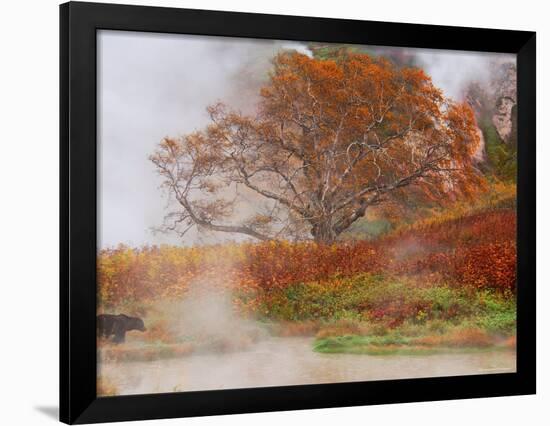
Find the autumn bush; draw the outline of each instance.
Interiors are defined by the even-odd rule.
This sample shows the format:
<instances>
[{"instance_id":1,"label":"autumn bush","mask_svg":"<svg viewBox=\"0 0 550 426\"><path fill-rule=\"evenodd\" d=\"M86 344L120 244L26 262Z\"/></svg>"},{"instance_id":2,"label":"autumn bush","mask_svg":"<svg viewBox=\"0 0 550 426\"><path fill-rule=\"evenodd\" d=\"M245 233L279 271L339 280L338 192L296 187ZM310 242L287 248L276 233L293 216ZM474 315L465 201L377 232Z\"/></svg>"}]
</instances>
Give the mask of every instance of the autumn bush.
<instances>
[{"instance_id":1,"label":"autumn bush","mask_svg":"<svg viewBox=\"0 0 550 426\"><path fill-rule=\"evenodd\" d=\"M350 276L366 271L373 272L382 271L385 257L381 249L368 242L322 245L311 242L293 243L272 241L258 244L243 243L195 248L174 247L170 246L133 248L124 246L100 251L98 258L99 293L101 304L107 307L116 306L125 301L150 300L182 296L193 283L237 289L271 291L299 282L322 280L335 275Z\"/></svg>"},{"instance_id":2,"label":"autumn bush","mask_svg":"<svg viewBox=\"0 0 550 426\"><path fill-rule=\"evenodd\" d=\"M98 272L100 305L107 308L131 302L136 310L135 302L182 297L192 283L236 290L244 294L263 294L266 298L273 292L299 283L322 282L334 277L347 278L363 273L403 276L423 275L430 282L430 274L437 274L450 284L480 288L494 288L502 291L515 289L516 273L515 212L507 209L476 214L471 216L399 231L376 241L350 241L327 245L310 242L293 243L285 241L215 245L202 247L145 246L137 249L124 246L100 251L98 258ZM239 303L253 305L258 302L257 298L238 298ZM420 305L409 309L422 309ZM331 285L337 285L337 281L331 281Z\"/></svg>"},{"instance_id":3,"label":"autumn bush","mask_svg":"<svg viewBox=\"0 0 550 426\"><path fill-rule=\"evenodd\" d=\"M267 297L263 298L257 312L259 316L278 322L294 322L298 324L320 324L318 335L325 336L343 334L360 334L383 335L389 331L396 330L405 335L413 336L423 334L427 331L434 333L444 333L449 329L460 324L467 328L475 328L482 329L491 334L509 335L515 331L515 302L513 296L493 289L479 289L438 284L427 285L410 278L383 277L379 275L361 274L350 278L334 278L327 281L298 284L273 292Z\"/></svg>"},{"instance_id":4,"label":"autumn bush","mask_svg":"<svg viewBox=\"0 0 550 426\"><path fill-rule=\"evenodd\" d=\"M226 351L248 346L250 338L235 337L227 330L227 338L194 342L184 339L173 323L173 312L166 308L173 303L176 307L191 288L195 292L203 287L211 295L230 296L231 307L237 314L256 319L269 334L283 337L316 336L315 350L328 353L340 352L377 354L408 353L430 353L445 348L457 350L495 345L512 348L516 327L515 281L516 275L515 212L509 209L497 209L439 221L433 220L394 232L373 241L348 241L330 245L307 242L274 241L193 247L153 246L134 248L123 246L100 251L98 258L99 310L123 312L147 318L148 332L130 336L132 341L119 348L104 344L102 358L128 361L187 355L198 347ZM228 325L220 324L221 333Z\"/></svg>"},{"instance_id":5,"label":"autumn bush","mask_svg":"<svg viewBox=\"0 0 550 426\"><path fill-rule=\"evenodd\" d=\"M509 241L490 243L477 246L470 249L459 252L454 266L457 280L461 284L474 286L478 288L493 287L505 290L515 290L516 280L516 246L515 242Z\"/></svg>"},{"instance_id":6,"label":"autumn bush","mask_svg":"<svg viewBox=\"0 0 550 426\"><path fill-rule=\"evenodd\" d=\"M508 198L497 198L492 208L484 210L477 206L467 214L462 206L397 229L371 241L351 239L328 245L312 242L269 241L258 243L234 243L196 247L148 246L137 248L122 246L99 251L97 263L100 311L117 311L148 318L148 332L135 337L136 342L147 347L138 358L178 356L191 351L191 346L174 333L170 312L163 311L171 300L178 304L190 289L205 288L210 294L231 295L231 306L236 313L259 320L270 334L280 336L317 336L316 350L329 353L338 352L381 354L402 352L404 344L411 353L430 351L437 347L458 348L482 348L495 343L512 341L516 327L515 285L516 281L516 213L508 204ZM134 350L108 347L103 356L120 360L132 360ZM235 345L242 348L243 342L222 339L212 342L228 351Z\"/></svg>"},{"instance_id":7,"label":"autumn bush","mask_svg":"<svg viewBox=\"0 0 550 426\"><path fill-rule=\"evenodd\" d=\"M424 346L435 346L458 347L464 348L467 347L486 347L491 346L495 343L495 339L485 331L475 328L471 328L461 329L459 328L445 335L431 335L418 338L414 340L414 344Z\"/></svg>"},{"instance_id":8,"label":"autumn bush","mask_svg":"<svg viewBox=\"0 0 550 426\"><path fill-rule=\"evenodd\" d=\"M366 241L361 242L324 245L313 243L300 243L292 244L285 242L273 242L248 246L246 252L246 260L239 265L243 273L257 286L267 292L288 286L295 283L314 281L321 281L335 275L342 276L351 276L363 272L379 272L383 270L385 254L382 249Z\"/></svg>"},{"instance_id":9,"label":"autumn bush","mask_svg":"<svg viewBox=\"0 0 550 426\"><path fill-rule=\"evenodd\" d=\"M118 394L118 390L117 389L109 380L104 377L98 376L98 378L96 384L96 391L99 397L100 396L113 396Z\"/></svg>"},{"instance_id":10,"label":"autumn bush","mask_svg":"<svg viewBox=\"0 0 550 426\"><path fill-rule=\"evenodd\" d=\"M388 247L392 254L393 270L400 274L416 274L437 272L443 275L447 281L463 286L472 286L478 288L491 288L514 291L516 282L516 211L505 209L504 210L487 212L439 223L431 223L425 226L398 232L383 240L381 244ZM403 254L407 247L412 247L411 252Z\"/></svg>"}]
</instances>

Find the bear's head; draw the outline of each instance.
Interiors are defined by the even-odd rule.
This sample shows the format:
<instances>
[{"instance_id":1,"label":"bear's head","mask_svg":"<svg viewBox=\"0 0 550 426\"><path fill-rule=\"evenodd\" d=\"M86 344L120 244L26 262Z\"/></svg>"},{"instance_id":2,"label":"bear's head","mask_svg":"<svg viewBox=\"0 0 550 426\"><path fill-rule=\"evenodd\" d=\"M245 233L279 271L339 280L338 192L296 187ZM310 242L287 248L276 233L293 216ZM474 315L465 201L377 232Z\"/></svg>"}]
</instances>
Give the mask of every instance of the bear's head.
<instances>
[{"instance_id":1,"label":"bear's head","mask_svg":"<svg viewBox=\"0 0 550 426\"><path fill-rule=\"evenodd\" d=\"M146 331L146 328L142 319L137 317L129 317L128 326L128 330L133 330Z\"/></svg>"}]
</instances>

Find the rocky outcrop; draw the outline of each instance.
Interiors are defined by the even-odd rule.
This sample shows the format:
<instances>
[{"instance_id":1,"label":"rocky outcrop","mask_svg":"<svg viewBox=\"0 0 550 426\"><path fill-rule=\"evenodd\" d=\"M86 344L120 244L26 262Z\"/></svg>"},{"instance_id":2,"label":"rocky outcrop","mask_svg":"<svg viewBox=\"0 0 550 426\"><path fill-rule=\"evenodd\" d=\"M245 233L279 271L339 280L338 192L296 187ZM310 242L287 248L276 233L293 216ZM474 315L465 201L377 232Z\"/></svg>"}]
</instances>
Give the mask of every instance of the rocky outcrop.
<instances>
[{"instance_id":1,"label":"rocky outcrop","mask_svg":"<svg viewBox=\"0 0 550 426\"><path fill-rule=\"evenodd\" d=\"M471 83L466 90L465 99L474 109L480 132L481 147L475 156L484 172L494 175L502 179L514 180L517 172L516 164L517 136L517 113L516 64L509 62L498 62L491 65L488 78L478 80Z\"/></svg>"},{"instance_id":2,"label":"rocky outcrop","mask_svg":"<svg viewBox=\"0 0 550 426\"><path fill-rule=\"evenodd\" d=\"M515 109L517 102L517 93L516 84L517 80L516 71L516 67L514 63L507 62L493 64L488 82L475 81L470 84L466 92L466 99L473 108L479 123L486 123L488 120L494 127L498 136L502 142L508 143L515 139L513 134L515 130Z\"/></svg>"},{"instance_id":3,"label":"rocky outcrop","mask_svg":"<svg viewBox=\"0 0 550 426\"><path fill-rule=\"evenodd\" d=\"M517 76L515 63L504 63L497 67L495 75L491 83L493 95L493 100L494 104L492 116L492 122L500 138L505 142L509 143L514 138L512 134L515 119L514 115L517 102Z\"/></svg>"}]
</instances>

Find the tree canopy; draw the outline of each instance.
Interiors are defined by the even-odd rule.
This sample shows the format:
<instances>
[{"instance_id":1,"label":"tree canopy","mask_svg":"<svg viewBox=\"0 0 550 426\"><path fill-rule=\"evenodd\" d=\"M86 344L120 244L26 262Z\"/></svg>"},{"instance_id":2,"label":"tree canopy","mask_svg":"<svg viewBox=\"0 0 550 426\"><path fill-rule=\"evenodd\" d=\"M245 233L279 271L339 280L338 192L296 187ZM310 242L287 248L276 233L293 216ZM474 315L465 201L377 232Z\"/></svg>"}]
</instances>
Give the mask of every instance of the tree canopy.
<instances>
[{"instance_id":1,"label":"tree canopy","mask_svg":"<svg viewBox=\"0 0 550 426\"><path fill-rule=\"evenodd\" d=\"M439 199L470 194L482 181L473 161L480 139L473 112L469 106L446 98L421 69L400 67L383 58L357 53L346 53L333 60L319 60L297 53L284 52L275 57L269 81L261 90L256 113L246 115L220 103L208 107L211 124L204 129L178 138L164 138L150 158L162 178L163 185L175 202L165 219L164 228L182 235L194 226L205 230L243 234L262 240L275 238L310 239L325 243L333 242L372 206L412 194L430 199ZM237 213L244 200L248 200L246 212Z\"/></svg>"}]
</instances>

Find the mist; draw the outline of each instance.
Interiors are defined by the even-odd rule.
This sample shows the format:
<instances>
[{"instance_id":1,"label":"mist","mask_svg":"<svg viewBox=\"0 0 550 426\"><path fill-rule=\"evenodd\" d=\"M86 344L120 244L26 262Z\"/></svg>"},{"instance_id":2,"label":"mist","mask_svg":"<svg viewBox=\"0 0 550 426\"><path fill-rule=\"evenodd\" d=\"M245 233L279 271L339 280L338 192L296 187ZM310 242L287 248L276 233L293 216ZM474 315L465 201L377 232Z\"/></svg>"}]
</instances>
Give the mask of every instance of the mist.
<instances>
[{"instance_id":1,"label":"mist","mask_svg":"<svg viewBox=\"0 0 550 426\"><path fill-rule=\"evenodd\" d=\"M306 43L287 41L243 39L220 37L143 33L103 30L98 32L98 207L98 247L113 247L121 243L133 246L148 244L167 244L188 245L239 240L243 237L225 234L200 234L192 230L182 239L174 235L153 232L162 222L169 201L159 186L161 181L148 157L165 136L177 137L202 128L210 122L205 108L214 102L222 101L244 112L252 111L257 100L258 89L267 81L271 58L280 50L289 49L311 55ZM490 53L445 51L386 47L373 47L373 52L397 52L408 55L431 76L435 85L443 90L445 95L459 100L463 97L465 88L471 81L488 82L491 75L491 63L516 60L514 56ZM251 198L249 210L259 201Z\"/></svg>"},{"instance_id":2,"label":"mist","mask_svg":"<svg viewBox=\"0 0 550 426\"><path fill-rule=\"evenodd\" d=\"M159 307L166 318L170 319L170 333L176 340L183 341L190 340L196 343L198 352L208 352L223 353L246 349L263 338L267 337L267 332L254 321L238 314L232 302L233 294L227 287L226 278L223 269L219 268L216 273L197 279L190 283L183 298L169 302L161 302Z\"/></svg>"},{"instance_id":3,"label":"mist","mask_svg":"<svg viewBox=\"0 0 550 426\"><path fill-rule=\"evenodd\" d=\"M465 90L470 83L477 82L483 85L489 84L496 65L507 62L515 62L515 55L500 54L479 52L456 52L424 49L416 51L416 58L419 64L431 77L435 85L443 90L445 96L450 97L456 100L463 100Z\"/></svg>"},{"instance_id":4,"label":"mist","mask_svg":"<svg viewBox=\"0 0 550 426\"><path fill-rule=\"evenodd\" d=\"M368 49L378 55L391 55L404 59L409 59L413 66L421 67L431 78L435 86L441 89L444 95L457 101L463 100L465 92L470 83L476 82L483 86L489 84L497 66L504 63L515 63L516 57L512 54L507 54L487 52L477 52L411 48L374 46Z\"/></svg>"},{"instance_id":5,"label":"mist","mask_svg":"<svg viewBox=\"0 0 550 426\"><path fill-rule=\"evenodd\" d=\"M258 89L267 78L271 58L282 49L296 49L307 52L305 45L293 42L182 35L175 35L102 30L98 32L98 189L98 247L116 246L120 243L131 245L156 244L192 244L201 240L197 234L190 232L184 241L171 235L153 233L151 229L161 225L167 201L159 187L161 182L148 158L163 137L181 135L203 128L209 121L205 107L220 100L245 112L251 109L257 100Z\"/></svg>"}]
</instances>

